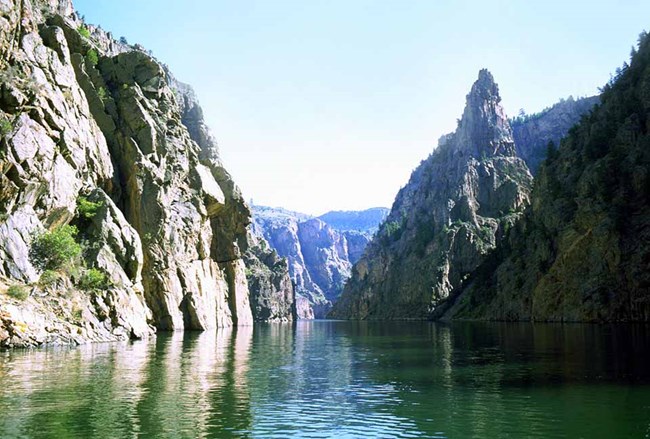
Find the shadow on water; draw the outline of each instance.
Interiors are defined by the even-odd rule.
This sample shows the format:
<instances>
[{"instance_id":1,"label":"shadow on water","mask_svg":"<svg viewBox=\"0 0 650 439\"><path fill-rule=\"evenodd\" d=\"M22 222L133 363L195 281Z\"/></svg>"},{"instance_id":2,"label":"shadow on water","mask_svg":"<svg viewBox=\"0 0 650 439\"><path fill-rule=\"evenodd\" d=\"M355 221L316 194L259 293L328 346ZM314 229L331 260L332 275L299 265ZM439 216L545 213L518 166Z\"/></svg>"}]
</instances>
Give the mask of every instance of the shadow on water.
<instances>
[{"instance_id":1,"label":"shadow on water","mask_svg":"<svg viewBox=\"0 0 650 439\"><path fill-rule=\"evenodd\" d=\"M456 438L479 437L650 437L650 334L647 326L466 323L301 321L294 325L268 324L206 332L162 334L150 341L65 348L0 352L0 437L96 437L101 438L146 437L190 438L201 437L428 437Z\"/></svg>"}]
</instances>

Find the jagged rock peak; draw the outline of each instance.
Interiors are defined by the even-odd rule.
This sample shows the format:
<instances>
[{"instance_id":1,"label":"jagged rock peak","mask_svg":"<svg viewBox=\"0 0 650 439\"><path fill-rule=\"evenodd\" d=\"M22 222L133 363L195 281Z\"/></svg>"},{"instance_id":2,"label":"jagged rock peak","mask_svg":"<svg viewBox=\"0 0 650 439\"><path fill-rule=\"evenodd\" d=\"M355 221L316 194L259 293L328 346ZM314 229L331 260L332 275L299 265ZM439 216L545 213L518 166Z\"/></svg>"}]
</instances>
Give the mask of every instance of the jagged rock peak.
<instances>
[{"instance_id":1,"label":"jagged rock peak","mask_svg":"<svg viewBox=\"0 0 650 439\"><path fill-rule=\"evenodd\" d=\"M478 158L497 155L512 156L516 155L512 130L504 109L500 104L501 100L498 87L491 73L486 69L480 69L477 81L473 85L470 92L467 96L465 110L458 126L456 148Z\"/></svg>"},{"instance_id":2,"label":"jagged rock peak","mask_svg":"<svg viewBox=\"0 0 650 439\"><path fill-rule=\"evenodd\" d=\"M478 79L473 85L470 94L481 97L484 99L495 99L497 103L501 101L498 86L495 81L493 76L490 71L484 68L479 71Z\"/></svg>"}]
</instances>

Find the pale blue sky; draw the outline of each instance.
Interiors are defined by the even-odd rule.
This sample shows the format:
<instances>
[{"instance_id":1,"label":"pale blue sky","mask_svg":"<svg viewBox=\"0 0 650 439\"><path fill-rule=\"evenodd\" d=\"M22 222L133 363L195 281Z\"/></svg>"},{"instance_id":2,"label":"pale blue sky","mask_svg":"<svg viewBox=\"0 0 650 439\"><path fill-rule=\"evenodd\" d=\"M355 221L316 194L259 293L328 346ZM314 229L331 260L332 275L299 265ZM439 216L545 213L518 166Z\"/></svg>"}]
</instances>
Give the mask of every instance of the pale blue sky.
<instances>
[{"instance_id":1,"label":"pale blue sky","mask_svg":"<svg viewBox=\"0 0 650 439\"><path fill-rule=\"evenodd\" d=\"M539 111L562 97L592 95L626 59L640 32L650 27L650 0L591 1L349 0L248 1L244 0L75 0L76 7L86 20L151 50L159 60L169 65L177 78L195 87L207 120L219 142L223 159L247 198L257 203L317 214L334 209L358 209L390 205L398 189L405 184L412 170L433 150L440 135L453 130L464 105L464 99L480 68L488 67L499 84L505 108L511 116L521 108L529 112Z\"/></svg>"}]
</instances>

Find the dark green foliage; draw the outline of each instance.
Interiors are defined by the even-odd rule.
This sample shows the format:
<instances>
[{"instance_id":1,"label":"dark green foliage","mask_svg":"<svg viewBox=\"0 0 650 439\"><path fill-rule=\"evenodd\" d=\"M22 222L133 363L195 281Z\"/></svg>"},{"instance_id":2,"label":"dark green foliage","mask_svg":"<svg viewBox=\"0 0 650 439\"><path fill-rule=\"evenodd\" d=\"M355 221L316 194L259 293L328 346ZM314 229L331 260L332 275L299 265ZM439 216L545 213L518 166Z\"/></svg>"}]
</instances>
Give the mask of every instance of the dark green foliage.
<instances>
[{"instance_id":1,"label":"dark green foliage","mask_svg":"<svg viewBox=\"0 0 650 439\"><path fill-rule=\"evenodd\" d=\"M423 221L419 221L416 227L415 244L414 250L419 257L423 257L425 255L427 246L431 243L435 236L435 229L433 224Z\"/></svg>"},{"instance_id":2,"label":"dark green foliage","mask_svg":"<svg viewBox=\"0 0 650 439\"><path fill-rule=\"evenodd\" d=\"M97 66L97 65L99 61L99 57L98 53L95 49L91 49L87 51L86 56L85 58L88 64L94 67Z\"/></svg>"},{"instance_id":3,"label":"dark green foliage","mask_svg":"<svg viewBox=\"0 0 650 439\"><path fill-rule=\"evenodd\" d=\"M403 232L403 227L402 223L395 221L389 221L383 224L382 231L382 235L387 242L396 241L400 239Z\"/></svg>"},{"instance_id":4,"label":"dark green foliage","mask_svg":"<svg viewBox=\"0 0 650 439\"><path fill-rule=\"evenodd\" d=\"M99 209L103 206L103 202L92 202L85 197L81 196L77 200L77 214L80 218L85 219L92 219L97 213Z\"/></svg>"},{"instance_id":5,"label":"dark green foliage","mask_svg":"<svg viewBox=\"0 0 650 439\"><path fill-rule=\"evenodd\" d=\"M83 248L74 240L78 232L77 227L65 225L58 228L52 231L45 232L35 236L29 252L30 259L33 265L42 271L47 270L59 270L68 267L75 263L81 254Z\"/></svg>"},{"instance_id":6,"label":"dark green foliage","mask_svg":"<svg viewBox=\"0 0 650 439\"><path fill-rule=\"evenodd\" d=\"M7 293L8 296L21 301L26 300L29 296L29 292L26 286L20 285L13 285L8 288Z\"/></svg>"},{"instance_id":7,"label":"dark green foliage","mask_svg":"<svg viewBox=\"0 0 650 439\"><path fill-rule=\"evenodd\" d=\"M479 318L557 320L650 320L650 279L647 268L650 252L650 236L647 226L650 213L650 37L644 33L630 63L617 70L615 77L602 89L601 103L572 128L557 150L549 144L548 157L542 165L532 195L532 208L528 209L522 221L513 228L494 254L475 273L460 303L471 304L455 312L457 317Z\"/></svg>"},{"instance_id":8,"label":"dark green foliage","mask_svg":"<svg viewBox=\"0 0 650 439\"><path fill-rule=\"evenodd\" d=\"M78 286L82 289L89 292L103 290L109 287L109 282L106 275L101 271L95 268L90 269L86 270L79 280Z\"/></svg>"},{"instance_id":9,"label":"dark green foliage","mask_svg":"<svg viewBox=\"0 0 650 439\"><path fill-rule=\"evenodd\" d=\"M547 162L551 162L556 159L558 155L556 146L554 142L553 141L549 141L547 145L547 151L546 156Z\"/></svg>"}]
</instances>

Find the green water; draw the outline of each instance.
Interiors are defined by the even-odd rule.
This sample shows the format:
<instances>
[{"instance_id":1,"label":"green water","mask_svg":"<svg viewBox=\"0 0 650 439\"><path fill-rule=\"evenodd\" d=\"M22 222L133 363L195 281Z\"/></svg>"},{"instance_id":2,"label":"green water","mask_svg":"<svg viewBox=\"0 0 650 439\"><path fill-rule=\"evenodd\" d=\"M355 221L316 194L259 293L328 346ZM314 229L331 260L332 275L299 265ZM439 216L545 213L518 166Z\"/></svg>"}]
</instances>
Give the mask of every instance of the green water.
<instances>
[{"instance_id":1,"label":"green water","mask_svg":"<svg viewBox=\"0 0 650 439\"><path fill-rule=\"evenodd\" d=\"M383 323L307 321L292 325L267 325L202 333L161 334L153 341L38 350L0 352L0 437L107 438L296 437L577 438L650 438L650 328L643 326L610 326L580 325Z\"/></svg>"}]
</instances>

